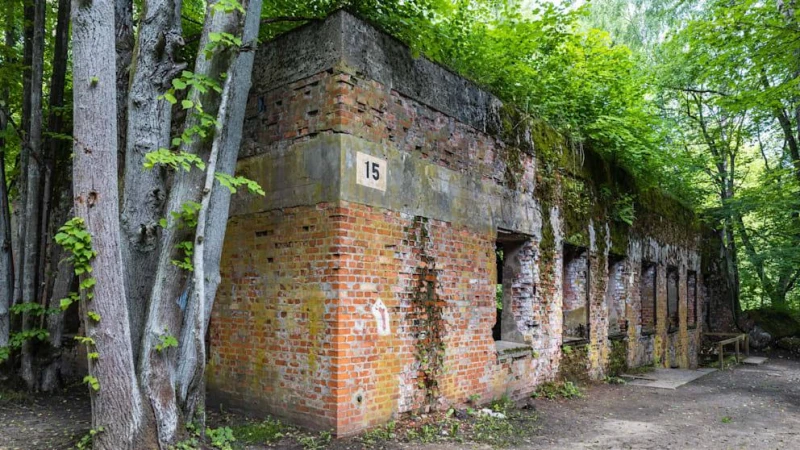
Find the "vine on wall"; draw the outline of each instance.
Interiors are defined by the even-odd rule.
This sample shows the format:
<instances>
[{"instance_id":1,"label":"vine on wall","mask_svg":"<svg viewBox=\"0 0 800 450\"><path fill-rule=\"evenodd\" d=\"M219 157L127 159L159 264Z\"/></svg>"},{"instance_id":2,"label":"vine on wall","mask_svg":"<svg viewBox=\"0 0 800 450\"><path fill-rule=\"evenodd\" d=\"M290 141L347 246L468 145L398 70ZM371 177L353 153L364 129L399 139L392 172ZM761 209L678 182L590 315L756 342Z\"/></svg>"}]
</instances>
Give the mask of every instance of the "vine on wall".
<instances>
[{"instance_id":1,"label":"vine on wall","mask_svg":"<svg viewBox=\"0 0 800 450\"><path fill-rule=\"evenodd\" d=\"M424 393L424 406L428 407L435 404L440 396L439 381L444 373L445 346L444 337L446 333L443 313L445 302L437 293L438 272L435 258L427 253L427 246L430 240L427 225L427 219L417 216L409 232L414 236L415 248L419 250L419 262L415 272L416 282L412 297L412 306L415 328L415 358L418 364L418 386Z\"/></svg>"}]
</instances>

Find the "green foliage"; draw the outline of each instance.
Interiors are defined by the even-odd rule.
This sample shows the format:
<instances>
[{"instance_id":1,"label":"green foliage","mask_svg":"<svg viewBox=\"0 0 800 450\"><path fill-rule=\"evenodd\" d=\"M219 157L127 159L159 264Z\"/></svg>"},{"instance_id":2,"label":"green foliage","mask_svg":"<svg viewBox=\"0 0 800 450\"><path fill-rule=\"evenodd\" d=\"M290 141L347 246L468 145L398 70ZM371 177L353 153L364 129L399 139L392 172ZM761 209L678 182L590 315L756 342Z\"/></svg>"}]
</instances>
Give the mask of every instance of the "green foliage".
<instances>
[{"instance_id":1,"label":"green foliage","mask_svg":"<svg viewBox=\"0 0 800 450\"><path fill-rule=\"evenodd\" d=\"M232 176L224 173L216 172L215 175L216 180L223 186L229 189L230 193L236 193L238 187L245 186L250 193L263 196L266 194L258 183L243 176Z\"/></svg>"},{"instance_id":2,"label":"green foliage","mask_svg":"<svg viewBox=\"0 0 800 450\"><path fill-rule=\"evenodd\" d=\"M205 170L205 163L197 155L179 151L172 151L162 148L155 151L150 152L145 155L144 169L152 169L158 165L162 165L168 167L173 170L183 169L185 171L190 171L192 167L196 167L201 170Z\"/></svg>"},{"instance_id":3,"label":"green foliage","mask_svg":"<svg viewBox=\"0 0 800 450\"><path fill-rule=\"evenodd\" d=\"M396 424L394 421L390 421L383 426L372 429L362 434L359 439L364 445L371 448L374 447L381 442L391 440L397 438L396 429Z\"/></svg>"},{"instance_id":4,"label":"green foliage","mask_svg":"<svg viewBox=\"0 0 800 450\"><path fill-rule=\"evenodd\" d=\"M245 424L233 427L233 432L239 442L246 444L267 444L275 442L283 438L290 429L282 422L276 419L269 418L260 422L249 422Z\"/></svg>"},{"instance_id":5,"label":"green foliage","mask_svg":"<svg viewBox=\"0 0 800 450\"><path fill-rule=\"evenodd\" d=\"M315 436L310 435L306 436L302 436L298 438L298 442L302 445L304 450L321 450L326 448L331 441L332 437L332 433L328 431L324 431Z\"/></svg>"},{"instance_id":6,"label":"green foliage","mask_svg":"<svg viewBox=\"0 0 800 450\"><path fill-rule=\"evenodd\" d=\"M75 292L70 292L67 297L60 299L60 307L62 311L66 310L74 303L80 300L80 295Z\"/></svg>"},{"instance_id":7,"label":"green foliage","mask_svg":"<svg viewBox=\"0 0 800 450\"><path fill-rule=\"evenodd\" d=\"M92 443L94 436L105 431L103 426L99 426L99 427L91 429L84 435L80 439L75 445L76 450L92 450Z\"/></svg>"},{"instance_id":8,"label":"green foliage","mask_svg":"<svg viewBox=\"0 0 800 450\"><path fill-rule=\"evenodd\" d=\"M75 336L74 339L80 343L86 345L95 345L95 341L90 337L80 336Z\"/></svg>"},{"instance_id":9,"label":"green foliage","mask_svg":"<svg viewBox=\"0 0 800 450\"><path fill-rule=\"evenodd\" d=\"M214 429L208 428L206 431L206 436L211 442L211 446L220 450L233 450L233 444L236 440L232 429L228 427L221 427Z\"/></svg>"},{"instance_id":10,"label":"green foliage","mask_svg":"<svg viewBox=\"0 0 800 450\"><path fill-rule=\"evenodd\" d=\"M90 261L98 254L93 249L91 236L86 230L83 219L76 217L66 222L63 226L59 228L59 232L54 237L57 244L61 246L71 255L69 259L73 266L76 275L79 276L92 272Z\"/></svg>"},{"instance_id":11,"label":"green foliage","mask_svg":"<svg viewBox=\"0 0 800 450\"><path fill-rule=\"evenodd\" d=\"M165 329L163 334L158 335L159 343L154 348L159 352L166 350L172 347L177 348L179 343L177 339L169 333L167 329Z\"/></svg>"},{"instance_id":12,"label":"green foliage","mask_svg":"<svg viewBox=\"0 0 800 450\"><path fill-rule=\"evenodd\" d=\"M192 262L193 250L193 243L190 241L184 241L176 244L176 249L184 252L184 258L181 260L172 260L171 263L176 266L187 271L192 272L194 269Z\"/></svg>"},{"instance_id":13,"label":"green foliage","mask_svg":"<svg viewBox=\"0 0 800 450\"><path fill-rule=\"evenodd\" d=\"M563 382L550 382L544 383L537 388L532 395L533 398L545 398L551 400L562 398L565 399L579 398L583 397L583 393L577 385L570 381L565 381Z\"/></svg>"},{"instance_id":14,"label":"green foliage","mask_svg":"<svg viewBox=\"0 0 800 450\"><path fill-rule=\"evenodd\" d=\"M94 377L90 375L86 375L83 379L83 382L89 385L92 390L97 391L100 389L100 384L98 380Z\"/></svg>"},{"instance_id":15,"label":"green foliage","mask_svg":"<svg viewBox=\"0 0 800 450\"><path fill-rule=\"evenodd\" d=\"M189 201L182 203L180 211L171 211L170 215L176 223L179 228L184 227L193 228L197 226L197 218L198 212L201 208L201 204L193 201ZM160 224L163 228L167 228L168 224L166 219L161 219Z\"/></svg>"}]
</instances>

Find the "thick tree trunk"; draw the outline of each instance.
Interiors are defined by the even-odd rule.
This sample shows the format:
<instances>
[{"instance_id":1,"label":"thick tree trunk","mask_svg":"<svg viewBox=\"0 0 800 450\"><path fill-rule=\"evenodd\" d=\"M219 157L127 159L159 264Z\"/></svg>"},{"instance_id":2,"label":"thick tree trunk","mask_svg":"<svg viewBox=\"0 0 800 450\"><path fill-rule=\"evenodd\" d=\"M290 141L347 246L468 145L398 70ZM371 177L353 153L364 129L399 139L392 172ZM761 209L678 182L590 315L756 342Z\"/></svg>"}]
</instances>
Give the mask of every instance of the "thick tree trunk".
<instances>
[{"instance_id":1,"label":"thick tree trunk","mask_svg":"<svg viewBox=\"0 0 800 450\"><path fill-rule=\"evenodd\" d=\"M138 33L128 106L128 132L125 159L123 206L121 219L122 229L122 249L134 355L138 358L146 314L155 278L160 245L159 220L166 215L164 208L167 192L165 176L163 169L144 170L143 165L145 155L160 148L170 148L171 106L169 102L157 99L171 86L171 80L186 64L176 64L173 56L181 44L180 3L167 0L148 0Z\"/></svg>"},{"instance_id":2,"label":"thick tree trunk","mask_svg":"<svg viewBox=\"0 0 800 450\"><path fill-rule=\"evenodd\" d=\"M83 294L82 311L91 310L101 315L98 322L83 318L87 335L95 341L92 350L99 354L99 359L89 361L89 373L99 381L99 389L91 391L93 428L103 427L104 431L95 435L93 445L95 449L120 449L157 448L147 438L151 422L147 418L137 382L132 351L121 254L117 173L117 148L116 73L114 64L108 64L105 57L114 53L114 3L110 0L74 0L72 7L74 134L73 184L75 213L85 221L86 230L92 235L92 245L97 254L91 263L96 284L93 290L93 299L89 300Z\"/></svg>"},{"instance_id":3,"label":"thick tree trunk","mask_svg":"<svg viewBox=\"0 0 800 450\"><path fill-rule=\"evenodd\" d=\"M182 410L189 416L203 424L205 419L203 408L205 392L205 337L216 292L220 279L220 261L228 216L231 192L214 179L210 171L212 187L209 192L204 191L204 200L200 215L204 216L204 220L198 220L198 230L195 237L194 272L194 299L187 312L180 342L178 377L177 383ZM252 69L260 22L261 0L251 0L248 5L242 37L245 48L237 55L228 76L222 102L228 106L220 109L220 120L226 125L217 131L214 144L219 148L215 171L230 175L234 173L241 141L246 102L251 84ZM201 412L202 416L192 417L195 412Z\"/></svg>"},{"instance_id":4,"label":"thick tree trunk","mask_svg":"<svg viewBox=\"0 0 800 450\"><path fill-rule=\"evenodd\" d=\"M23 279L22 284L22 302L39 302L40 285L39 284L41 204L43 158L42 143L42 91L44 44L45 0L34 0L35 13L33 36L31 78L31 111L29 145L30 157L28 164L25 210L25 229L23 245L24 249L24 258L22 262ZM36 388L36 378L33 368L32 341L26 341L22 347L21 376L30 390ZM22 330L31 329L31 317L25 312L22 322Z\"/></svg>"}]
</instances>

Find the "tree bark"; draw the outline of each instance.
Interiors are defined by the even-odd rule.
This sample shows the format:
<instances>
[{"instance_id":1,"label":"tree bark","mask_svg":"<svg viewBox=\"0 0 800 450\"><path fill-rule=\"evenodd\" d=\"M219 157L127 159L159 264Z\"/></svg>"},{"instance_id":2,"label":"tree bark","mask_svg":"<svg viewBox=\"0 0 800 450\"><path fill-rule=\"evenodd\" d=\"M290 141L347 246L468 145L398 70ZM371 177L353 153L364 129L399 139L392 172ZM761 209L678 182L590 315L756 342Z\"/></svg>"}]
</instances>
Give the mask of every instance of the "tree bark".
<instances>
[{"instance_id":1,"label":"tree bark","mask_svg":"<svg viewBox=\"0 0 800 450\"><path fill-rule=\"evenodd\" d=\"M73 265L67 260L68 255L63 251L62 247L55 245L50 256L50 263L55 273L54 280L50 291L48 308L60 311L56 314L48 314L46 318L46 327L49 334L48 338L50 345L45 364L41 368L40 389L45 392L52 392L60 387L60 378L62 363L61 354L63 335L64 313L60 307L60 300L68 296L74 279ZM71 186L66 186L55 202L58 206L54 208L52 228L56 229L70 217L72 209L70 202L72 198L72 191ZM51 231L50 236L54 235Z\"/></svg>"},{"instance_id":2,"label":"tree bark","mask_svg":"<svg viewBox=\"0 0 800 450\"><path fill-rule=\"evenodd\" d=\"M57 137L49 137L47 141L48 152L44 158L45 164L40 241L40 272L42 305L47 307L48 303L59 311L59 300L65 297L72 279L71 269L59 270L60 263L64 256L62 251L53 241L53 237L61 225L68 219L67 214L70 209L71 195L70 179L67 173L70 169L70 153L66 148L65 141ZM64 99L67 65L69 30L70 0L59 0L58 7L50 86L48 125L48 132L61 135L65 131L61 109L64 105ZM52 391L58 387L60 368L61 331L64 315L60 313L41 318L41 327L46 326L49 332L49 347L45 358L37 358L43 362L34 370L40 372L37 377L37 387L47 391ZM56 200L54 205L52 200L55 195ZM54 300L52 295L59 295Z\"/></svg>"},{"instance_id":3,"label":"tree bark","mask_svg":"<svg viewBox=\"0 0 800 450\"><path fill-rule=\"evenodd\" d=\"M14 278L13 265L13 258L11 244L11 223L7 187L7 180L5 171L6 143L4 138L0 137L0 347L7 346L10 334L10 315L9 310L13 296L13 282ZM7 120L5 106L7 102L7 91L3 91L2 104L0 108L0 132L5 132L7 125Z\"/></svg>"},{"instance_id":4,"label":"tree bark","mask_svg":"<svg viewBox=\"0 0 800 450\"><path fill-rule=\"evenodd\" d=\"M18 185L19 199L17 211L15 215L17 219L16 242L17 249L14 294L12 304L22 303L23 294L25 250L26 237L24 224L28 222L26 204L27 206L27 194L30 153L29 139L30 129L32 86L31 74L33 39L33 25L35 21L35 9L32 0L23 2L23 83L21 121L21 149L19 159Z\"/></svg>"},{"instance_id":5,"label":"tree bark","mask_svg":"<svg viewBox=\"0 0 800 450\"><path fill-rule=\"evenodd\" d=\"M174 444L180 431L184 413L180 410L176 389L177 350L171 349L158 351L157 346L166 334L178 339L182 334L183 322L187 298L191 290L188 273L171 262L176 259L181 260L185 256L176 254L176 246L182 242L192 241L192 231L186 227L178 227L175 220L169 216L169 225L163 232L163 237L142 345L139 363L139 375L141 384L156 418L159 440L163 446ZM200 75L213 80L220 80L222 74L230 69L234 53L233 49L218 47L208 55L204 50L209 41L209 33L228 33L240 36L241 24L241 15L237 13L213 12L215 2L210 2L207 8L205 23L194 71L195 76ZM200 202L206 172L194 169L188 172L180 171L176 173L169 195L166 211L179 211L186 201ZM205 112L216 117L221 97L214 90L209 90L204 94L193 88L187 98L195 104L201 104ZM199 156L203 160L207 162L210 150L206 142L196 139L189 144L182 144L181 151ZM199 117L189 113L184 124L185 129L199 124Z\"/></svg>"},{"instance_id":6,"label":"tree bark","mask_svg":"<svg viewBox=\"0 0 800 450\"><path fill-rule=\"evenodd\" d=\"M8 181L5 171L6 143L4 139L0 139L0 347L6 346L10 337L10 314L9 309L13 302L14 288L14 267L12 239L12 228L9 199L7 187ZM7 131L8 123L8 113L7 108L9 100L9 91L8 86L4 86L0 92L0 130ZM6 12L6 27L4 35L6 47L12 48L15 40L13 29L13 9L9 5ZM11 63L11 60L4 60L4 63Z\"/></svg>"},{"instance_id":7,"label":"tree bark","mask_svg":"<svg viewBox=\"0 0 800 450\"><path fill-rule=\"evenodd\" d=\"M96 281L91 301L83 294L82 311L89 309L101 315L98 323L83 317L83 322L88 336L94 340L93 350L99 353L99 359L89 361L89 373L99 381L99 390L91 390L92 426L96 429L102 426L104 430L94 436L93 449L110 449L157 448L147 438L148 427L151 423L146 417L136 376L131 344L121 253L117 172L117 131L116 72L114 64L108 64L104 57L114 53L114 3L110 0L74 0L72 7L74 134L73 184L75 213L85 222L86 231L91 234L93 247L97 254L91 263Z\"/></svg>"},{"instance_id":8,"label":"tree bark","mask_svg":"<svg viewBox=\"0 0 800 450\"><path fill-rule=\"evenodd\" d=\"M126 149L128 92L130 83L130 69L134 44L133 7L132 0L115 0L115 28L116 38L115 42L116 58L117 117L118 142L117 147L120 154L118 158L118 174L121 179L124 173L124 153Z\"/></svg>"},{"instance_id":9,"label":"tree bark","mask_svg":"<svg viewBox=\"0 0 800 450\"><path fill-rule=\"evenodd\" d=\"M175 63L174 56L181 44L180 3L169 0L148 0L138 34L131 77L131 86L128 103L128 131L125 158L123 205L121 220L123 262L130 315L134 358L138 358L148 305L155 280L160 246L160 233L159 220L165 215L164 206L167 193L166 179L163 169L144 170L143 165L145 155L160 148L169 148L172 116L170 102L158 99L171 85L171 79L186 65Z\"/></svg>"},{"instance_id":10,"label":"tree bark","mask_svg":"<svg viewBox=\"0 0 800 450\"><path fill-rule=\"evenodd\" d=\"M34 0L35 15L34 16L31 76L31 109L29 147L30 152L28 166L25 211L24 215L25 229L23 245L25 250L22 265L23 280L22 285L22 301L26 303L39 301L40 286L39 286L41 203L43 158L42 143L42 91L44 44L45 0ZM32 341L28 340L22 345L21 376L30 390L36 388L36 376L33 369ZM31 329L31 317L24 312L22 322L22 330Z\"/></svg>"},{"instance_id":11,"label":"tree bark","mask_svg":"<svg viewBox=\"0 0 800 450\"><path fill-rule=\"evenodd\" d=\"M204 192L204 202L201 212L205 220L198 220L198 230L195 237L194 273L195 299L188 310L184 322L193 326L184 326L181 338L177 386L182 409L190 416L200 410L202 417L192 417L204 425L205 418L202 407L205 393L205 337L215 296L220 280L220 261L228 216L231 193L229 189L214 181L213 174L209 167L209 174L213 187L206 184L211 193ZM215 140L219 152L215 172L234 175L240 146L247 97L250 91L252 70L258 35L262 0L252 0L248 3L242 38L245 47L236 57L226 81L227 88L222 101L228 105L221 109L220 120L226 125L216 131ZM202 291L195 288L201 285Z\"/></svg>"}]
</instances>

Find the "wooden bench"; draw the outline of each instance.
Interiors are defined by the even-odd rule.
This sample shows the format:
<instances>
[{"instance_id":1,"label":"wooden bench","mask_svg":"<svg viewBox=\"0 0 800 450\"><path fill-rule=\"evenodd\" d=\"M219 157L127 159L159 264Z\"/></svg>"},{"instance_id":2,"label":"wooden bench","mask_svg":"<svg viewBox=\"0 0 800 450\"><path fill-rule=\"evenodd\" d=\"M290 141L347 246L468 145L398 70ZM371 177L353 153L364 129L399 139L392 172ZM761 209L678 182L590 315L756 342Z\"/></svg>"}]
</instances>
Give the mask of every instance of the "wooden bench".
<instances>
[{"instance_id":1,"label":"wooden bench","mask_svg":"<svg viewBox=\"0 0 800 450\"><path fill-rule=\"evenodd\" d=\"M748 334L740 333L703 333L704 336L727 338L713 343L717 346L720 363L720 369L724 368L724 346L731 344L735 344L735 354L737 365L740 361L740 342L742 342L744 346L745 355L749 357L749 338Z\"/></svg>"}]
</instances>

